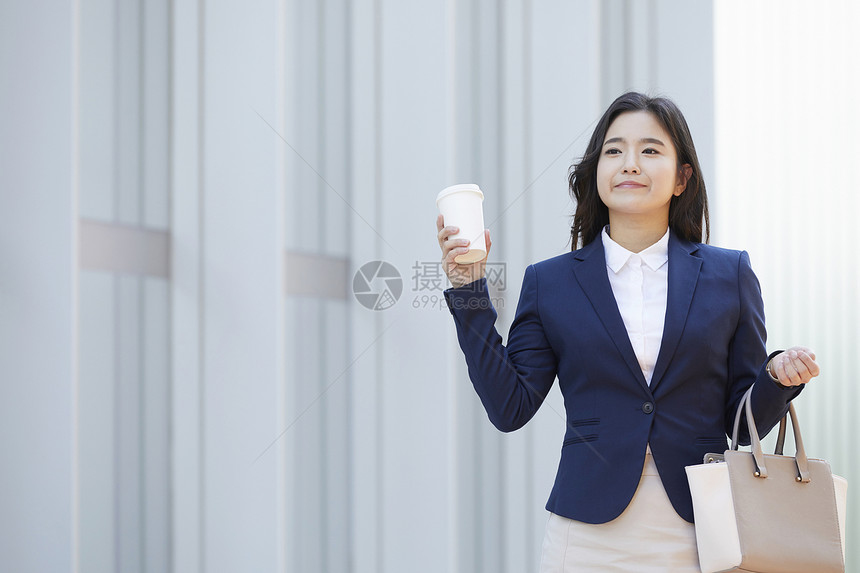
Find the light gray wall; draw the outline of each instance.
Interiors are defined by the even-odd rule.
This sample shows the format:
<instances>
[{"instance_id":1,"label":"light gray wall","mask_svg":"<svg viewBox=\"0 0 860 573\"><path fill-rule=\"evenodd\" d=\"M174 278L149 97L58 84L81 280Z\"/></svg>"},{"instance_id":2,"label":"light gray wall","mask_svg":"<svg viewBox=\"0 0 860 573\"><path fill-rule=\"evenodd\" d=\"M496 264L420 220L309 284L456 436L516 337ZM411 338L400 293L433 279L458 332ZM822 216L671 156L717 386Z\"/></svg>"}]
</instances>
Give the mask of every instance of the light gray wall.
<instances>
[{"instance_id":1,"label":"light gray wall","mask_svg":"<svg viewBox=\"0 0 860 573\"><path fill-rule=\"evenodd\" d=\"M543 2L345 0L232 3L189 0L134 2L80 0L49 22L40 7L3 8L3 77L21 78L20 89L3 91L3 108L24 110L3 137L2 276L4 435L29 434L39 448L4 439L13 470L3 470L4 489L20 494L4 501L3 531L18 532L28 509L43 502L56 527L50 552L31 534L2 553L12 569L71 571L521 571L535 568L547 513L543 508L556 468L565 419L556 389L534 421L517 433L503 436L491 427L471 387L442 295L444 284L427 275L440 260L434 226L437 190L456 182L478 182L485 191L485 221L493 236L491 262L505 265L506 285L493 284L501 334L507 335L526 265L570 249L567 168L582 151L595 121L607 103L628 87L662 92L677 99L691 124L706 172L713 163L711 3L607 1ZM376 312L359 305L351 293L353 275L375 259L395 265L404 290L393 308ZM24 51L35 54L27 61L6 56ZM12 385L26 374L34 383ZM19 333L38 332L38 343Z\"/></svg>"},{"instance_id":2,"label":"light gray wall","mask_svg":"<svg viewBox=\"0 0 860 573\"><path fill-rule=\"evenodd\" d=\"M68 3L50 2L14 3L0 3L0 108L3 118L0 130L0 437L0 492L0 568L5 570L73 572L77 546L77 446L76 266L77 120L75 114L77 33L74 7Z\"/></svg>"},{"instance_id":3,"label":"light gray wall","mask_svg":"<svg viewBox=\"0 0 860 573\"><path fill-rule=\"evenodd\" d=\"M173 485L174 571L283 570L283 460L278 447L262 454L283 426L283 266L284 200L280 176L278 140L260 117L274 118L280 102L278 32L282 15L276 2L222 3L174 2L173 11L174 65L172 69L173 133L173 302Z\"/></svg>"}]
</instances>

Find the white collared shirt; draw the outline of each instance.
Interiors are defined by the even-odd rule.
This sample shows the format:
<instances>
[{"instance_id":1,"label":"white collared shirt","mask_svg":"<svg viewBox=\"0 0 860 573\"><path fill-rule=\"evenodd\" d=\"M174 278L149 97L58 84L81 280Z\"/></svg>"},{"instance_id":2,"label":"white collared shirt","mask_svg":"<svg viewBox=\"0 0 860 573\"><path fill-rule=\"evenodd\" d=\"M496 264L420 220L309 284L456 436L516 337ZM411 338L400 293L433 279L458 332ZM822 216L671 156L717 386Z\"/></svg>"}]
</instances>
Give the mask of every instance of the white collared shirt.
<instances>
[{"instance_id":1,"label":"white collared shirt","mask_svg":"<svg viewBox=\"0 0 860 573\"><path fill-rule=\"evenodd\" d=\"M662 340L667 303L668 281L668 250L669 230L655 243L639 253L633 253L611 239L606 225L602 232L602 237L609 281L632 346L646 382L650 385Z\"/></svg>"}]
</instances>

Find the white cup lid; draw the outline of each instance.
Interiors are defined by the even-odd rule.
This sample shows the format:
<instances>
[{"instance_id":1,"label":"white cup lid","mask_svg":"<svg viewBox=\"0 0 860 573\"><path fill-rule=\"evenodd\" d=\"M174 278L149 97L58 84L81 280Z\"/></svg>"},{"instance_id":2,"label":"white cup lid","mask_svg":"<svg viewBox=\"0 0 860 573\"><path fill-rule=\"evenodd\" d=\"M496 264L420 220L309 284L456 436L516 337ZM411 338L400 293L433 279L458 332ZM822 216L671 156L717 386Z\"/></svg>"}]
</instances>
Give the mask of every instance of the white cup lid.
<instances>
[{"instance_id":1,"label":"white cup lid","mask_svg":"<svg viewBox=\"0 0 860 573\"><path fill-rule=\"evenodd\" d=\"M448 195L458 192L465 191L477 193L483 201L484 196L477 184L457 184L448 187L439 192L436 200L437 204L443 198Z\"/></svg>"}]
</instances>

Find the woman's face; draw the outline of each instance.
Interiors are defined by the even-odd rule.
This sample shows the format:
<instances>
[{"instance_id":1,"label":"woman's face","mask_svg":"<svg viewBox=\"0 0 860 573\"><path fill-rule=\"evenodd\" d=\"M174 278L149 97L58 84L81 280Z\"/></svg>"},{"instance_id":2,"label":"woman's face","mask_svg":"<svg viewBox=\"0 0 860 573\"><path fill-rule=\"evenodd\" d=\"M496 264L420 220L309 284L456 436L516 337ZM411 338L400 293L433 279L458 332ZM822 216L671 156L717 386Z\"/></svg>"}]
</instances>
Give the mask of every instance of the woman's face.
<instances>
[{"instance_id":1,"label":"woman's face","mask_svg":"<svg viewBox=\"0 0 860 573\"><path fill-rule=\"evenodd\" d=\"M597 183L599 196L609 210L611 220L618 217L634 217L638 220L668 221L669 205L672 197L680 194L684 191L690 171L689 165L684 166L684 176L679 178L676 151L669 135L650 112L642 111L623 112L615 118L606 133L597 167Z\"/></svg>"}]
</instances>

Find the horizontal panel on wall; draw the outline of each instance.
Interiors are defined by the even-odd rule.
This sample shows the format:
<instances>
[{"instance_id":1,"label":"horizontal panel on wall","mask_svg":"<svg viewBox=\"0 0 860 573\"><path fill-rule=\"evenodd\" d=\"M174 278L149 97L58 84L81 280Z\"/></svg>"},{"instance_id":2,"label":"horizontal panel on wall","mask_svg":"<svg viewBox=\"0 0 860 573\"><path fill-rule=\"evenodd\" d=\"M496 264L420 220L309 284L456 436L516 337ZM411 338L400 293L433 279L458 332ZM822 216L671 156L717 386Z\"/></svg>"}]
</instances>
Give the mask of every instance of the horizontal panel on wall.
<instances>
[{"instance_id":1,"label":"horizontal panel on wall","mask_svg":"<svg viewBox=\"0 0 860 573\"><path fill-rule=\"evenodd\" d=\"M170 277L170 236L168 232L81 219L79 230L80 268L87 270L96 270L143 275L157 277Z\"/></svg>"},{"instance_id":2,"label":"horizontal panel on wall","mask_svg":"<svg viewBox=\"0 0 860 573\"><path fill-rule=\"evenodd\" d=\"M351 282L349 276L349 259L345 258L318 254L287 251L285 257L285 274L284 281L286 294L292 296L309 296L334 299L346 299Z\"/></svg>"}]
</instances>

